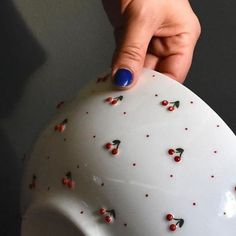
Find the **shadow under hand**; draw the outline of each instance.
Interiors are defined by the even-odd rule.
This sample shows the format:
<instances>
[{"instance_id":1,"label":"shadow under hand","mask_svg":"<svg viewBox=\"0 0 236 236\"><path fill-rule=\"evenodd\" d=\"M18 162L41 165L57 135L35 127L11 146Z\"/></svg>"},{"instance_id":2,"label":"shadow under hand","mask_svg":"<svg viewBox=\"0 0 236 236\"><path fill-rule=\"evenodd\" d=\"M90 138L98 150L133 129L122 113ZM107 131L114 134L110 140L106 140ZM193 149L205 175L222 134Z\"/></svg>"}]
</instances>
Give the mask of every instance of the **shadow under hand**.
<instances>
[{"instance_id":1,"label":"shadow under hand","mask_svg":"<svg viewBox=\"0 0 236 236\"><path fill-rule=\"evenodd\" d=\"M0 7L0 30L1 34L0 41L0 63L1 67L0 72L0 121L9 118L22 94L25 85L31 74L46 61L46 54L29 30L13 4L10 0L1 0ZM20 157L16 154L4 132L1 123L0 130L0 153L1 161L0 184L1 188L0 197L0 207L1 211L0 218L0 235L20 236L20 209L19 202L20 194L21 164Z\"/></svg>"}]
</instances>

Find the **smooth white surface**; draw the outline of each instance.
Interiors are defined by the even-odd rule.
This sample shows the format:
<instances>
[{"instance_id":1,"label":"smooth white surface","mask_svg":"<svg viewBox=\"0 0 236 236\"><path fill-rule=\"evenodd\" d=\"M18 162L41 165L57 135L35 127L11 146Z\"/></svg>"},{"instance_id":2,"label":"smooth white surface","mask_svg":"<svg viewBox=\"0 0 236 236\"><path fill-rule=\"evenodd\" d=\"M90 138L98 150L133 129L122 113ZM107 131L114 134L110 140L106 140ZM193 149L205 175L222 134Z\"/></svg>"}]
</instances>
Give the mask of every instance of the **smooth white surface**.
<instances>
[{"instance_id":1,"label":"smooth white surface","mask_svg":"<svg viewBox=\"0 0 236 236\"><path fill-rule=\"evenodd\" d=\"M131 236L156 235L165 236L171 234L186 236L198 236L202 235L215 236L234 236L236 232L236 193L234 189L236 185L236 176L235 172L236 162L235 154L236 150L236 139L234 134L214 111L188 89L176 82L156 72L144 69L140 79L135 87L126 91L113 90L110 81L96 83L96 77L71 101L64 104L56 113L52 120L42 132L33 149L26 167L22 187L22 214L24 214L23 231L32 221L29 213L32 205L36 205L34 216L42 207L45 213L45 201L57 212L66 216L86 235L124 235ZM172 213L177 218L182 218L185 222L183 226L174 232L170 232L168 226L175 221L168 222L165 218L167 213ZM104 223L102 216L97 213L102 206L108 209L114 209L117 217L111 224ZM117 139L120 140L119 154L114 157L103 145ZM62 185L61 180L68 171L72 172L72 177L76 183L74 191ZM176 162L168 153L169 148L184 148L181 162ZM160 104L163 100L174 101L180 101L180 107L171 112ZM103 100L110 96L115 97L123 95L123 100L113 106ZM65 131L61 133L54 130L54 126L68 118ZM37 177L35 189L28 189L34 173ZM39 227L43 235L47 235L47 227ZM37 224L30 229L39 230ZM63 235L68 235L65 227ZM23 236L32 235L32 234L23 233ZM57 227L54 223L50 227ZM53 216L49 218L53 222ZM54 204L49 203L53 200Z\"/></svg>"}]
</instances>

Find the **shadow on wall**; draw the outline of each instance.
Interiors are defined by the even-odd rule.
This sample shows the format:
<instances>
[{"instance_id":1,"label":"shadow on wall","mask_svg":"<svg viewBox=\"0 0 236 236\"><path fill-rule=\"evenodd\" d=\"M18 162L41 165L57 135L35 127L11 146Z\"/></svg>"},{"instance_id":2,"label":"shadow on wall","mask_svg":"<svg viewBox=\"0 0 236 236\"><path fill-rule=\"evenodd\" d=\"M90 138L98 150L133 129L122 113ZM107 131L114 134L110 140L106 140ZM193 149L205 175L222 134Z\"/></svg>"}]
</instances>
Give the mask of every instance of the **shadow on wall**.
<instances>
[{"instance_id":1,"label":"shadow on wall","mask_svg":"<svg viewBox=\"0 0 236 236\"><path fill-rule=\"evenodd\" d=\"M23 20L15 8L13 3L9 0L1 0L0 7L0 29L1 33L0 40L0 63L1 67L0 72L0 121L8 118L15 107L20 97L30 75L46 61L46 55L44 51L28 29L27 28ZM0 207L1 211L0 218L0 235L20 236L20 209L19 202L20 194L21 164L19 158L14 152L0 124L0 156L1 160L0 183L1 188L0 195Z\"/></svg>"}]
</instances>

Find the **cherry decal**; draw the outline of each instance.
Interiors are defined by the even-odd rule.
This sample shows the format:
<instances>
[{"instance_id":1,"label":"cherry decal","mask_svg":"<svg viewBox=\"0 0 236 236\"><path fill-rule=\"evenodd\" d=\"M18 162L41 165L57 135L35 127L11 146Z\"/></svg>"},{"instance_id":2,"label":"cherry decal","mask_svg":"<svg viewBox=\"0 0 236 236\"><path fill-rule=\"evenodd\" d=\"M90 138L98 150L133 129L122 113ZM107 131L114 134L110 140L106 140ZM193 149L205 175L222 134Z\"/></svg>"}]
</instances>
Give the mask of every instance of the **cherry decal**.
<instances>
[{"instance_id":1,"label":"cherry decal","mask_svg":"<svg viewBox=\"0 0 236 236\"><path fill-rule=\"evenodd\" d=\"M65 130L67 122L68 122L68 119L64 119L60 124L57 124L54 128L55 131L62 132Z\"/></svg>"},{"instance_id":2,"label":"cherry decal","mask_svg":"<svg viewBox=\"0 0 236 236\"><path fill-rule=\"evenodd\" d=\"M121 95L117 97L112 98L114 97L107 97L104 101L109 103L110 105L114 105L118 104L118 101L122 101L123 100L123 96Z\"/></svg>"},{"instance_id":3,"label":"cherry decal","mask_svg":"<svg viewBox=\"0 0 236 236\"><path fill-rule=\"evenodd\" d=\"M104 216L104 220L106 223L110 223L113 222L113 221L116 217L115 211L114 209L108 210L104 208L100 208L99 210L99 214Z\"/></svg>"},{"instance_id":4,"label":"cherry decal","mask_svg":"<svg viewBox=\"0 0 236 236\"><path fill-rule=\"evenodd\" d=\"M36 187L36 180L37 178L35 174L34 173L32 177L32 181L29 185L30 190L31 189L35 189Z\"/></svg>"},{"instance_id":5,"label":"cherry decal","mask_svg":"<svg viewBox=\"0 0 236 236\"><path fill-rule=\"evenodd\" d=\"M64 101L62 101L58 103L56 107L57 109L61 108L61 107L64 103Z\"/></svg>"},{"instance_id":6,"label":"cherry decal","mask_svg":"<svg viewBox=\"0 0 236 236\"><path fill-rule=\"evenodd\" d=\"M161 103L161 105L167 107L165 106L169 105L167 108L168 111L174 111L175 109L176 108L174 107L179 108L180 104L180 102L178 101L170 102L166 100L163 100Z\"/></svg>"},{"instance_id":7,"label":"cherry decal","mask_svg":"<svg viewBox=\"0 0 236 236\"><path fill-rule=\"evenodd\" d=\"M72 176L71 172L67 172L66 174L62 179L62 184L69 187L70 189L74 189L75 187L75 182L72 178Z\"/></svg>"},{"instance_id":8,"label":"cherry decal","mask_svg":"<svg viewBox=\"0 0 236 236\"><path fill-rule=\"evenodd\" d=\"M185 150L181 148L178 148L174 149L169 149L168 152L169 155L172 156L175 154L177 154L174 158L175 163L176 162L180 162L181 160L182 155L184 151Z\"/></svg>"},{"instance_id":9,"label":"cherry decal","mask_svg":"<svg viewBox=\"0 0 236 236\"><path fill-rule=\"evenodd\" d=\"M108 81L106 80L109 78L109 74L106 74L108 75L102 76L97 78L96 83Z\"/></svg>"},{"instance_id":10,"label":"cherry decal","mask_svg":"<svg viewBox=\"0 0 236 236\"><path fill-rule=\"evenodd\" d=\"M173 214L169 213L166 215L166 220L169 221L173 221L173 220L177 222L174 224L170 224L169 226L169 230L172 231L176 231L178 225L180 229L183 225L184 224L184 220L180 218L179 219L175 218Z\"/></svg>"},{"instance_id":11,"label":"cherry decal","mask_svg":"<svg viewBox=\"0 0 236 236\"><path fill-rule=\"evenodd\" d=\"M118 149L121 142L120 140L113 140L112 143L106 143L104 147L106 148L104 149L110 150L112 147L116 145L116 147L111 150L111 152L113 155L117 155L119 153L119 149Z\"/></svg>"}]
</instances>

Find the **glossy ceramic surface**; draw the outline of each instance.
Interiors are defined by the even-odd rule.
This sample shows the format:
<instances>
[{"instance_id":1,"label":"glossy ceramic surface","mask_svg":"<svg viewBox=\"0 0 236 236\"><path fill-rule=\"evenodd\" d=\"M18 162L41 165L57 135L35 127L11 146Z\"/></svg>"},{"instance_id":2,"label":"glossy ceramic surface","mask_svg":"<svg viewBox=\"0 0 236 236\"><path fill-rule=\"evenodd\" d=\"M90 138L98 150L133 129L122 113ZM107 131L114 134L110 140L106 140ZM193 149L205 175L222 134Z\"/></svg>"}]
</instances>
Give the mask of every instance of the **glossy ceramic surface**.
<instances>
[{"instance_id":1,"label":"glossy ceramic surface","mask_svg":"<svg viewBox=\"0 0 236 236\"><path fill-rule=\"evenodd\" d=\"M22 236L54 235L61 236L71 235L102 236L145 236L166 236L170 235L193 236L236 236L236 139L234 134L216 113L197 96L184 86L161 74L148 69L144 69L136 86L126 91L114 90L109 76L94 79L71 101L59 103L51 121L42 131L30 154L25 158L25 169L22 185L21 207L22 211Z\"/></svg>"}]
</instances>

